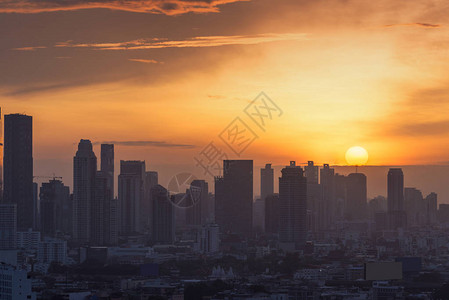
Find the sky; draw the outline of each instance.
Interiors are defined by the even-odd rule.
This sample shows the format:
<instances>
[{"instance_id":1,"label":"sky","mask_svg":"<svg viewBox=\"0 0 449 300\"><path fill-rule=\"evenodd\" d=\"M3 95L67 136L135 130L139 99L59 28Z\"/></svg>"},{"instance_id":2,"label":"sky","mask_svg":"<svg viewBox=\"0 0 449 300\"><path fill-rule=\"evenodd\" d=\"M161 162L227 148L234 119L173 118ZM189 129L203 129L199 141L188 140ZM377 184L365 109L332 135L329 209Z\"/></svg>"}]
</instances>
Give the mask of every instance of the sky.
<instances>
[{"instance_id":1,"label":"sky","mask_svg":"<svg viewBox=\"0 0 449 300\"><path fill-rule=\"evenodd\" d=\"M193 172L197 177L206 176L195 160L211 142L232 158L253 159L258 167L268 162L281 166L292 160L303 162L314 160L317 164L345 165L345 150L358 144L369 152L368 166L435 165L445 167L449 161L449 91L447 79L449 35L448 22L449 2L441 0L392 1L342 0L167 0L122 1L112 0L0 0L0 105L4 113L25 113L33 116L35 176L63 176L66 183L71 185L72 159L80 138L92 139L98 157L100 142L116 143L116 159L141 159L147 161L147 168L159 171L163 183L179 172ZM243 122L254 138L248 146L236 154L223 139L235 122ZM275 108L262 128L246 112L259 103L261 91L265 101ZM444 180L431 171L439 185L433 189L449 198ZM385 191L383 186L370 191L371 196Z\"/></svg>"}]
</instances>

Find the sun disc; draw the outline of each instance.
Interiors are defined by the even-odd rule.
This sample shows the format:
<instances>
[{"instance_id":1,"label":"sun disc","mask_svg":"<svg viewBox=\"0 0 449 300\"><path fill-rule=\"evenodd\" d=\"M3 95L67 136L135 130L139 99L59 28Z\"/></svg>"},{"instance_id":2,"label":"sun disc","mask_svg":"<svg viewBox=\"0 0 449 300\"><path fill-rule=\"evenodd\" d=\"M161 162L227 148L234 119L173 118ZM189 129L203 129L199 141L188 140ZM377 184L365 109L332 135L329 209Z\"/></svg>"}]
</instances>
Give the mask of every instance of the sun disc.
<instances>
[{"instance_id":1,"label":"sun disc","mask_svg":"<svg viewBox=\"0 0 449 300\"><path fill-rule=\"evenodd\" d=\"M345 157L348 165L353 165L360 166L366 164L368 160L368 152L363 148L359 146L355 146L350 148L346 151Z\"/></svg>"}]
</instances>

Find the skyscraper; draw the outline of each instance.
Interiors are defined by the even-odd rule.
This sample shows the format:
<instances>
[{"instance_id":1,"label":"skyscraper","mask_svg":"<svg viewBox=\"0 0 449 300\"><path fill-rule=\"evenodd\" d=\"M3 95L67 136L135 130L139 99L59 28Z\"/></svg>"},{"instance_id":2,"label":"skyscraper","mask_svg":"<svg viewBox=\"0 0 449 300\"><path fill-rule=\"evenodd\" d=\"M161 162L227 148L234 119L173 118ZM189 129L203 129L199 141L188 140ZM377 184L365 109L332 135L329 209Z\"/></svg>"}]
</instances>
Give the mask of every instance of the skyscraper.
<instances>
[{"instance_id":1,"label":"skyscraper","mask_svg":"<svg viewBox=\"0 0 449 300\"><path fill-rule=\"evenodd\" d=\"M62 181L55 179L53 179L48 182L42 184L39 195L40 201L40 230L42 234L51 236L58 232L66 233L66 234L71 232L72 224L72 209L70 199L70 194L69 187L64 185Z\"/></svg>"},{"instance_id":2,"label":"skyscraper","mask_svg":"<svg viewBox=\"0 0 449 300\"><path fill-rule=\"evenodd\" d=\"M260 169L260 196L261 194L260 199L264 201L268 195L270 195L274 193L274 169L272 169L271 164L266 164L265 167Z\"/></svg>"},{"instance_id":3,"label":"skyscraper","mask_svg":"<svg viewBox=\"0 0 449 300\"><path fill-rule=\"evenodd\" d=\"M169 199L170 195L166 189L160 185L155 185L151 190L152 197L153 201L152 232L152 236L153 242L160 244L171 244L174 242L175 224L175 217L174 206Z\"/></svg>"},{"instance_id":4,"label":"skyscraper","mask_svg":"<svg viewBox=\"0 0 449 300\"><path fill-rule=\"evenodd\" d=\"M209 218L208 214L209 202L208 187L208 183L204 180L193 180L190 185L192 187L186 192L189 199L187 203L192 203L192 206L187 208L186 213L186 221L187 225L199 225L206 224Z\"/></svg>"},{"instance_id":5,"label":"skyscraper","mask_svg":"<svg viewBox=\"0 0 449 300\"><path fill-rule=\"evenodd\" d=\"M406 215L404 207L404 178L403 174L402 169L398 168L391 168L388 173L387 180L387 194L388 207L389 225L390 229L394 229L403 228L406 226Z\"/></svg>"},{"instance_id":6,"label":"skyscraper","mask_svg":"<svg viewBox=\"0 0 449 300\"><path fill-rule=\"evenodd\" d=\"M318 182L319 167L315 165L313 161L308 161L307 165L304 172L307 182L307 207L309 219L309 229L315 232L321 229L319 225L320 222L319 217L320 212L323 208L322 197L322 192L321 187Z\"/></svg>"},{"instance_id":7,"label":"skyscraper","mask_svg":"<svg viewBox=\"0 0 449 300\"><path fill-rule=\"evenodd\" d=\"M146 161L120 161L120 174L118 180L118 191L120 207L120 232L125 235L141 232L141 210L144 194L145 163Z\"/></svg>"},{"instance_id":8,"label":"skyscraper","mask_svg":"<svg viewBox=\"0 0 449 300\"><path fill-rule=\"evenodd\" d=\"M365 175L361 173L350 173L346 178L346 218L349 220L360 220L365 218L367 213L367 180Z\"/></svg>"},{"instance_id":9,"label":"skyscraper","mask_svg":"<svg viewBox=\"0 0 449 300\"><path fill-rule=\"evenodd\" d=\"M274 171L271 164L266 164L265 167L260 169L260 199L256 199L256 200L253 204L253 220L254 226L265 232L265 214L266 198L274 193Z\"/></svg>"},{"instance_id":10,"label":"skyscraper","mask_svg":"<svg viewBox=\"0 0 449 300\"><path fill-rule=\"evenodd\" d=\"M327 229L332 225L335 220L335 208L336 210L335 199L336 188L335 183L335 173L334 169L329 167L329 164L324 164L322 169L320 171L320 182L322 193L322 202L317 216L318 220L318 227L320 230Z\"/></svg>"},{"instance_id":11,"label":"skyscraper","mask_svg":"<svg viewBox=\"0 0 449 300\"><path fill-rule=\"evenodd\" d=\"M215 212L216 222L219 226L222 233L234 233L239 234L245 237L250 237L252 230L252 213L253 191L253 160L223 160L223 177L216 177L215 182L215 199L216 203Z\"/></svg>"},{"instance_id":12,"label":"skyscraper","mask_svg":"<svg viewBox=\"0 0 449 300\"><path fill-rule=\"evenodd\" d=\"M291 161L289 166L282 169L282 175L279 179L279 218L280 222L279 229L279 239L282 245L281 246L288 250L300 249L304 247L307 236L307 222L306 218L307 214L307 180L301 167L296 165L295 161Z\"/></svg>"},{"instance_id":13,"label":"skyscraper","mask_svg":"<svg viewBox=\"0 0 449 300\"><path fill-rule=\"evenodd\" d=\"M426 207L424 199L421 191L415 188L405 187L404 190L404 209L407 219L407 226L418 226L425 225L427 220L426 217Z\"/></svg>"},{"instance_id":14,"label":"skyscraper","mask_svg":"<svg viewBox=\"0 0 449 300\"><path fill-rule=\"evenodd\" d=\"M110 191L110 197L114 199L114 145L112 144L101 144L101 167L100 169L104 177L105 175L107 179L107 187Z\"/></svg>"},{"instance_id":15,"label":"skyscraper","mask_svg":"<svg viewBox=\"0 0 449 300\"><path fill-rule=\"evenodd\" d=\"M32 135L32 117L20 114L13 114L9 115L5 115L4 158L4 201L7 203L13 203L17 204L17 225L18 229L23 230L33 227L34 223L35 207L33 204L33 159L32 146L33 142Z\"/></svg>"},{"instance_id":16,"label":"skyscraper","mask_svg":"<svg viewBox=\"0 0 449 300\"><path fill-rule=\"evenodd\" d=\"M213 222L213 215L209 212L211 212L211 207L212 205L209 196L208 182L204 180L193 180L191 184L191 186L192 186L196 187L199 192L199 197L197 205L199 205L200 209L201 220L201 224L205 225L204 224Z\"/></svg>"},{"instance_id":17,"label":"skyscraper","mask_svg":"<svg viewBox=\"0 0 449 300\"><path fill-rule=\"evenodd\" d=\"M101 208L102 219L101 223L98 223L102 229L97 231L101 236L99 236L99 241L101 245L115 245L118 240L118 201L114 196L114 144L101 144L101 172L97 172L98 183L96 183L96 192L101 194L96 196L97 200L103 203L98 207Z\"/></svg>"},{"instance_id":18,"label":"skyscraper","mask_svg":"<svg viewBox=\"0 0 449 300\"><path fill-rule=\"evenodd\" d=\"M74 181L73 188L73 240L79 243L87 243L90 241L91 233L91 225L92 217L91 212L95 194L95 181L97 169L97 159L93 151L91 141L81 139L78 145L78 150L74 158L74 165L73 170L74 174L73 181Z\"/></svg>"}]
</instances>

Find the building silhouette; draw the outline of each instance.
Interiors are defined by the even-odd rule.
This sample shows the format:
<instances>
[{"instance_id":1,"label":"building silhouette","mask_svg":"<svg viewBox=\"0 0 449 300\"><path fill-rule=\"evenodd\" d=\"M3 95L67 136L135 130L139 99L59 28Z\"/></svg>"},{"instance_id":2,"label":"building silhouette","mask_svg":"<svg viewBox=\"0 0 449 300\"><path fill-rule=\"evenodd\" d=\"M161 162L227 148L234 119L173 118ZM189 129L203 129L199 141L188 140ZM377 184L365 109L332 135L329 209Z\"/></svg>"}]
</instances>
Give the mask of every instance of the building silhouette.
<instances>
[{"instance_id":1,"label":"building silhouette","mask_svg":"<svg viewBox=\"0 0 449 300\"><path fill-rule=\"evenodd\" d=\"M78 145L78 149L74 158L74 163L73 170L74 174L73 179L73 238L75 242L83 244L90 242L91 237L92 207L95 196L95 183L97 168L97 159L93 151L91 141L82 139Z\"/></svg>"},{"instance_id":2,"label":"building silhouette","mask_svg":"<svg viewBox=\"0 0 449 300\"><path fill-rule=\"evenodd\" d=\"M101 245L115 245L118 241L118 221L119 217L118 212L118 200L114 196L114 144L101 144L101 163L100 172L98 172L96 177L99 182L96 182L96 193L100 194L95 196L99 204L99 211L97 214L102 216L102 219L98 222L98 226L97 233L99 237L98 244Z\"/></svg>"},{"instance_id":3,"label":"building silhouette","mask_svg":"<svg viewBox=\"0 0 449 300\"><path fill-rule=\"evenodd\" d=\"M186 225L202 225L212 221L209 215L209 206L208 183L204 180L193 180L190 184L190 188L186 192L188 197L187 202L191 206L186 209Z\"/></svg>"},{"instance_id":4,"label":"building silhouette","mask_svg":"<svg viewBox=\"0 0 449 300\"><path fill-rule=\"evenodd\" d=\"M32 120L31 116L20 114L5 115L4 154L4 202L9 203L15 203L17 206L17 226L19 230L31 228L35 225L35 216L36 208L33 202L33 157Z\"/></svg>"},{"instance_id":5,"label":"building silhouette","mask_svg":"<svg viewBox=\"0 0 449 300\"><path fill-rule=\"evenodd\" d=\"M301 249L304 247L307 235L307 180L301 167L296 165L295 161L291 161L289 166L282 169L282 175L279 179L279 218L280 222L279 229L279 239L281 246L288 250Z\"/></svg>"},{"instance_id":6,"label":"building silhouette","mask_svg":"<svg viewBox=\"0 0 449 300\"><path fill-rule=\"evenodd\" d=\"M426 210L427 208L424 201L423 196L421 191L415 188L409 187L404 187L404 209L407 219L407 226L411 227L416 226L421 226L426 224L427 220Z\"/></svg>"},{"instance_id":7,"label":"building silhouette","mask_svg":"<svg viewBox=\"0 0 449 300\"><path fill-rule=\"evenodd\" d=\"M215 210L215 214L216 222L219 226L222 233L231 233L238 234L244 237L250 237L252 232L252 213L253 191L253 160L223 160L223 177L215 177L215 199L216 203Z\"/></svg>"},{"instance_id":8,"label":"building silhouette","mask_svg":"<svg viewBox=\"0 0 449 300\"><path fill-rule=\"evenodd\" d=\"M335 220L335 215L334 213L336 208L335 197L336 190L335 181L335 170L328 165L330 164L324 164L322 169L320 171L320 182L322 194L322 200L317 213L318 222L318 230L324 230L329 229Z\"/></svg>"},{"instance_id":9,"label":"building silhouette","mask_svg":"<svg viewBox=\"0 0 449 300\"><path fill-rule=\"evenodd\" d=\"M367 212L367 180L365 175L361 173L350 173L346 178L346 218L349 220L361 220L366 218Z\"/></svg>"},{"instance_id":10,"label":"building silhouette","mask_svg":"<svg viewBox=\"0 0 449 300\"><path fill-rule=\"evenodd\" d=\"M118 178L118 197L120 205L120 231L122 235L129 235L141 232L141 210L144 194L145 165L145 161L120 161L120 174Z\"/></svg>"},{"instance_id":11,"label":"building silhouette","mask_svg":"<svg viewBox=\"0 0 449 300\"><path fill-rule=\"evenodd\" d=\"M390 168L387 177L387 194L388 208L389 228L392 229L405 228L407 222L406 215L404 207L404 178L403 174L402 169L398 168Z\"/></svg>"},{"instance_id":12,"label":"building silhouette","mask_svg":"<svg viewBox=\"0 0 449 300\"><path fill-rule=\"evenodd\" d=\"M265 200L267 196L272 195L274 192L274 170L271 166L273 165L271 164L266 164L265 167L260 169L260 199L264 201Z\"/></svg>"},{"instance_id":13,"label":"building silhouette","mask_svg":"<svg viewBox=\"0 0 449 300\"><path fill-rule=\"evenodd\" d=\"M152 197L153 201L152 232L152 239L154 243L159 244L173 244L175 237L175 208L170 199L169 191L160 185L155 185L151 190Z\"/></svg>"},{"instance_id":14,"label":"building silhouette","mask_svg":"<svg viewBox=\"0 0 449 300\"><path fill-rule=\"evenodd\" d=\"M67 234L72 232L72 204L70 200L70 194L69 187L64 185L61 180L53 179L48 182L43 182L39 192L40 204L40 230L43 236L53 236L58 232Z\"/></svg>"}]
</instances>

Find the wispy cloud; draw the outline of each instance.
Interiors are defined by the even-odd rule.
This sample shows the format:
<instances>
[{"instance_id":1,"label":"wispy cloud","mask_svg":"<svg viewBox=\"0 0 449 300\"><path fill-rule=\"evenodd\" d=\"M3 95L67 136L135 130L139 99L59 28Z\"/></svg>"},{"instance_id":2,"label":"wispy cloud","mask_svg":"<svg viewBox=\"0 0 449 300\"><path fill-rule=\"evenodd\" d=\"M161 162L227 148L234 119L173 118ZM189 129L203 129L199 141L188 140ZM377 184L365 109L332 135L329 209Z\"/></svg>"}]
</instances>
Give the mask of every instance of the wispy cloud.
<instances>
[{"instance_id":1,"label":"wispy cloud","mask_svg":"<svg viewBox=\"0 0 449 300\"><path fill-rule=\"evenodd\" d=\"M195 145L187 144L169 143L171 142L159 141L145 140L143 141L110 141L96 142L93 144L101 144L105 143L108 144L112 144L124 146L143 147L151 147L172 148L191 149L196 147Z\"/></svg>"},{"instance_id":2,"label":"wispy cloud","mask_svg":"<svg viewBox=\"0 0 449 300\"><path fill-rule=\"evenodd\" d=\"M31 0L0 0L0 13L33 13L76 10L85 9L101 8L134 12L173 15L182 14L190 12L201 13L218 12L220 5L237 2L246 1L250 0L129 0L125 1L119 0Z\"/></svg>"},{"instance_id":3,"label":"wispy cloud","mask_svg":"<svg viewBox=\"0 0 449 300\"><path fill-rule=\"evenodd\" d=\"M26 47L14 48L11 50L20 51L34 51L38 49L45 49L48 47L44 46L29 46L31 47Z\"/></svg>"},{"instance_id":4,"label":"wispy cloud","mask_svg":"<svg viewBox=\"0 0 449 300\"><path fill-rule=\"evenodd\" d=\"M416 22L418 23L411 23L393 24L386 25L383 27L417 27L433 29L443 27L439 24L422 23Z\"/></svg>"},{"instance_id":5,"label":"wispy cloud","mask_svg":"<svg viewBox=\"0 0 449 300\"><path fill-rule=\"evenodd\" d=\"M270 42L294 40L307 40L307 35L303 33L267 33L269 34L245 35L223 36L201 36L188 39L180 40L145 39L141 39L129 41L121 42L93 43L73 43L72 41L62 42L55 45L55 47L84 48L89 48L99 50L137 50L148 49L171 48L188 48L213 47L231 45L251 45Z\"/></svg>"},{"instance_id":6,"label":"wispy cloud","mask_svg":"<svg viewBox=\"0 0 449 300\"><path fill-rule=\"evenodd\" d=\"M129 58L131 59L127 59L130 61L143 63L150 64L156 64L163 63L152 59L145 59Z\"/></svg>"}]
</instances>

